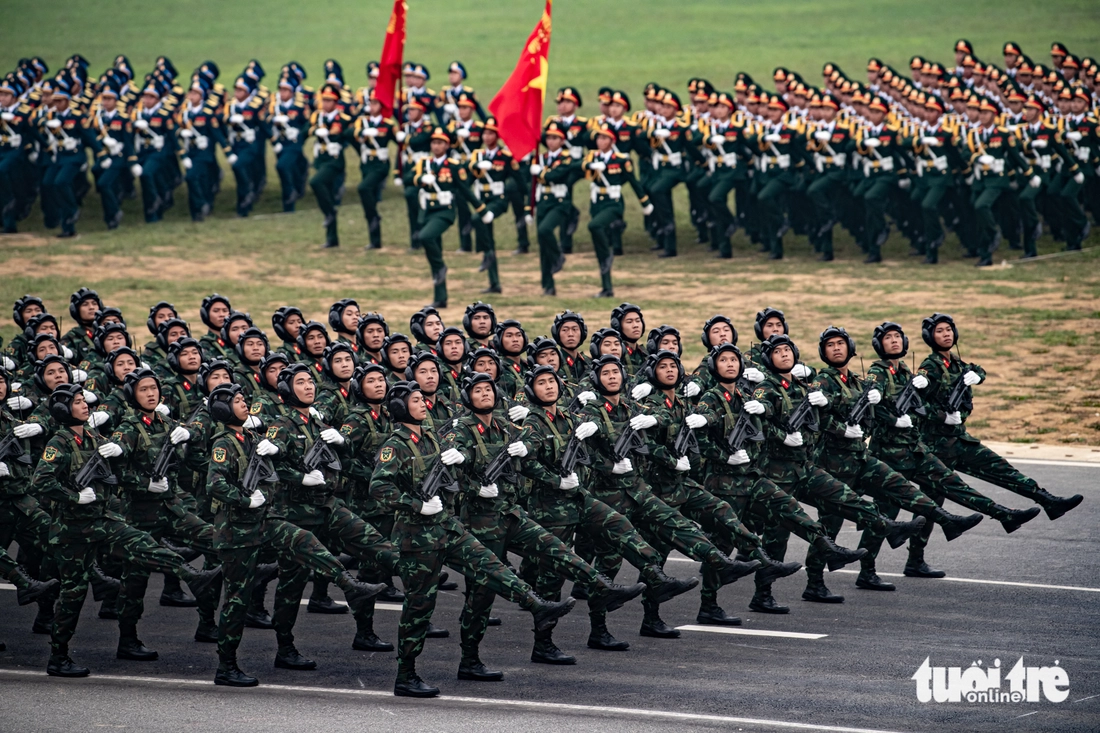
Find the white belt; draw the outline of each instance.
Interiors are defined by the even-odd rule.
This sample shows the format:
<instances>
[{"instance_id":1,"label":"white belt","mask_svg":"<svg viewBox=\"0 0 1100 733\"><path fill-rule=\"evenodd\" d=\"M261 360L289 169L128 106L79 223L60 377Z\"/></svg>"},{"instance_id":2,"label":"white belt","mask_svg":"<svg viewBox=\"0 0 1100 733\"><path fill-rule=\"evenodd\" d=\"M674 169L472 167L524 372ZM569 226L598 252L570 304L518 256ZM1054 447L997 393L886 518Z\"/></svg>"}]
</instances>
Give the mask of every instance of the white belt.
<instances>
[{"instance_id":1,"label":"white belt","mask_svg":"<svg viewBox=\"0 0 1100 733\"><path fill-rule=\"evenodd\" d=\"M363 163L367 163L369 159L373 158L382 161L389 161L389 152L388 148L382 148L376 149L365 146L361 148L361 159Z\"/></svg>"},{"instance_id":2,"label":"white belt","mask_svg":"<svg viewBox=\"0 0 1100 733\"><path fill-rule=\"evenodd\" d=\"M432 192L422 189L418 193L420 207L423 209L428 209L428 202L433 201L437 202L440 206L450 206L453 202L453 192L448 191Z\"/></svg>"},{"instance_id":3,"label":"white belt","mask_svg":"<svg viewBox=\"0 0 1100 733\"><path fill-rule=\"evenodd\" d=\"M726 153L721 156L722 163L725 167L732 168L736 168L738 164L738 157L736 153Z\"/></svg>"},{"instance_id":4,"label":"white belt","mask_svg":"<svg viewBox=\"0 0 1100 733\"><path fill-rule=\"evenodd\" d=\"M613 200L620 200L622 195L622 189L621 185L613 185L605 187L600 186L593 182L590 185L590 201L596 203L600 195L606 196Z\"/></svg>"},{"instance_id":5,"label":"white belt","mask_svg":"<svg viewBox=\"0 0 1100 733\"><path fill-rule=\"evenodd\" d=\"M540 187L540 199L546 197L548 194L554 198L563 199L568 196L569 188L567 184L555 184L553 185L544 185Z\"/></svg>"},{"instance_id":6,"label":"white belt","mask_svg":"<svg viewBox=\"0 0 1100 733\"><path fill-rule=\"evenodd\" d=\"M569 150L570 154L573 159L578 160L582 159L584 155L584 151L583 147L579 146L569 146Z\"/></svg>"},{"instance_id":7,"label":"white belt","mask_svg":"<svg viewBox=\"0 0 1100 733\"><path fill-rule=\"evenodd\" d=\"M502 181L490 181L486 183L478 183L474 186L473 191L476 197L480 202L483 194L487 194L491 196L504 196L505 183Z\"/></svg>"},{"instance_id":8,"label":"white belt","mask_svg":"<svg viewBox=\"0 0 1100 733\"><path fill-rule=\"evenodd\" d=\"M1079 160L1083 162L1088 162L1090 157L1090 149L1087 147L1079 147L1075 152L1075 157Z\"/></svg>"},{"instance_id":9,"label":"white belt","mask_svg":"<svg viewBox=\"0 0 1100 733\"><path fill-rule=\"evenodd\" d=\"M672 153L667 155L655 152L653 154L653 166L658 169L662 163L666 163L671 166L678 167L682 165L682 153Z\"/></svg>"},{"instance_id":10,"label":"white belt","mask_svg":"<svg viewBox=\"0 0 1100 733\"><path fill-rule=\"evenodd\" d=\"M948 163L947 158L944 154L940 156L935 156L932 161L932 164L935 169L939 171L946 171L948 167Z\"/></svg>"},{"instance_id":11,"label":"white belt","mask_svg":"<svg viewBox=\"0 0 1100 733\"><path fill-rule=\"evenodd\" d=\"M984 171L989 171L998 174L1003 174L1005 167L1005 159L996 159L989 165L984 167Z\"/></svg>"},{"instance_id":12,"label":"white belt","mask_svg":"<svg viewBox=\"0 0 1100 733\"><path fill-rule=\"evenodd\" d=\"M1038 165L1042 168L1044 172L1049 170L1052 164L1052 155L1041 155L1037 157L1037 161Z\"/></svg>"}]
</instances>

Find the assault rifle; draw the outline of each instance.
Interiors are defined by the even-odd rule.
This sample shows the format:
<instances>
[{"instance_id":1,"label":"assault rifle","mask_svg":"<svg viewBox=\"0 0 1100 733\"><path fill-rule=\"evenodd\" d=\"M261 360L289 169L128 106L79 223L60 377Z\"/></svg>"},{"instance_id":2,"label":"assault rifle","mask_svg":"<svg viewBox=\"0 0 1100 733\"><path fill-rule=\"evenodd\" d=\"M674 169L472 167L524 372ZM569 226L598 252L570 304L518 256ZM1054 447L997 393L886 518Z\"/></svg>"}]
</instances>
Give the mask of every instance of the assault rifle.
<instances>
[{"instance_id":1,"label":"assault rifle","mask_svg":"<svg viewBox=\"0 0 1100 733\"><path fill-rule=\"evenodd\" d=\"M645 441L644 431L638 430L631 428L628 421L619 437L615 442L612 449L613 456L616 462L618 462L629 457L632 453L636 453L640 455L648 455L649 451Z\"/></svg>"},{"instance_id":2,"label":"assault rifle","mask_svg":"<svg viewBox=\"0 0 1100 733\"><path fill-rule=\"evenodd\" d=\"M869 400L869 393L875 388L872 382L866 381L862 395L852 407L846 422L850 425L856 426L860 424L866 416L869 410L873 408Z\"/></svg>"},{"instance_id":3,"label":"assault rifle","mask_svg":"<svg viewBox=\"0 0 1100 733\"><path fill-rule=\"evenodd\" d=\"M335 451L327 443L317 438L302 460L307 473L316 470L324 466L334 471L341 471L342 465Z\"/></svg>"},{"instance_id":4,"label":"assault rifle","mask_svg":"<svg viewBox=\"0 0 1100 733\"><path fill-rule=\"evenodd\" d=\"M812 432L818 432L820 427L816 410L808 399L804 399L791 413L788 417L785 429L788 434L799 432L802 427L805 427Z\"/></svg>"},{"instance_id":5,"label":"assault rifle","mask_svg":"<svg viewBox=\"0 0 1100 733\"><path fill-rule=\"evenodd\" d=\"M427 502L436 497L441 490L453 493L457 492L459 487L457 482L446 465L438 457L422 481L418 491L419 497L423 502Z\"/></svg>"},{"instance_id":6,"label":"assault rifle","mask_svg":"<svg viewBox=\"0 0 1100 733\"><path fill-rule=\"evenodd\" d=\"M739 416L734 426L727 436L727 443L732 452L742 450L746 441L761 442L766 439L763 431L748 413L742 412Z\"/></svg>"},{"instance_id":7,"label":"assault rifle","mask_svg":"<svg viewBox=\"0 0 1100 733\"><path fill-rule=\"evenodd\" d=\"M276 483L278 479L277 474L269 458L258 454L254 446L249 459L242 483L244 490L249 496L258 488L260 483Z\"/></svg>"},{"instance_id":8,"label":"assault rifle","mask_svg":"<svg viewBox=\"0 0 1100 733\"><path fill-rule=\"evenodd\" d=\"M106 459L96 451L76 474L73 481L79 491L90 486L97 481L111 485L117 484L117 479L113 473Z\"/></svg>"},{"instance_id":9,"label":"assault rifle","mask_svg":"<svg viewBox=\"0 0 1100 733\"><path fill-rule=\"evenodd\" d=\"M907 385L895 399L895 411L898 417L912 412L922 417L927 414L925 408L919 402L919 393L911 378Z\"/></svg>"},{"instance_id":10,"label":"assault rifle","mask_svg":"<svg viewBox=\"0 0 1100 733\"><path fill-rule=\"evenodd\" d=\"M28 452L24 450L19 438L12 432L0 442L0 461L5 460L10 457L21 463L28 465L32 465L32 460Z\"/></svg>"},{"instance_id":11,"label":"assault rifle","mask_svg":"<svg viewBox=\"0 0 1100 733\"><path fill-rule=\"evenodd\" d=\"M585 445L585 441L579 440L574 434L570 439L565 448L562 455L559 474L563 477L568 476L575 471L576 465L591 465L591 460Z\"/></svg>"},{"instance_id":12,"label":"assault rifle","mask_svg":"<svg viewBox=\"0 0 1100 733\"><path fill-rule=\"evenodd\" d=\"M697 439L694 434L694 430L687 425L685 417L685 422L681 423L681 427L673 446L673 454L679 457L687 457L690 453L699 454L700 450Z\"/></svg>"}]
</instances>

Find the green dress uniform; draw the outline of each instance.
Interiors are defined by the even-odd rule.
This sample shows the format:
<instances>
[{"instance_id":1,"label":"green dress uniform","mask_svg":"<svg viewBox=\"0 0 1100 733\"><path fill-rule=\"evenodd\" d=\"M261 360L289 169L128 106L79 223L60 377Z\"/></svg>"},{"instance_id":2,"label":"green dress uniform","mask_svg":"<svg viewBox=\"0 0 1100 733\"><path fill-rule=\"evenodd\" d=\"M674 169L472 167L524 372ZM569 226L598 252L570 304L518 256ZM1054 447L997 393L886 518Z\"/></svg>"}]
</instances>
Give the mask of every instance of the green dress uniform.
<instances>
[{"instance_id":1,"label":"green dress uniform","mask_svg":"<svg viewBox=\"0 0 1100 733\"><path fill-rule=\"evenodd\" d=\"M295 212L295 202L304 196L309 164L304 154L304 144L310 119L311 112L295 94L287 103L276 97L273 102L270 118L271 141L276 158L276 171L280 180L283 212Z\"/></svg>"},{"instance_id":2,"label":"green dress uniform","mask_svg":"<svg viewBox=\"0 0 1100 733\"><path fill-rule=\"evenodd\" d=\"M390 159L389 144L395 140L394 134L397 129L397 124L394 119L381 116L373 117L366 114L355 119L353 135L359 147L361 181L357 188L369 231L371 249L382 248L381 218L377 209L379 191L386 181L390 171Z\"/></svg>"},{"instance_id":3,"label":"green dress uniform","mask_svg":"<svg viewBox=\"0 0 1100 733\"><path fill-rule=\"evenodd\" d=\"M816 209L810 224L813 229L810 236L816 250L820 252L824 261L831 261L833 257L833 226L842 219L842 211L847 203L848 163L853 142L851 129L847 122L836 119L829 123L819 122L807 130L807 148L813 162L812 182L806 187L806 194Z\"/></svg>"},{"instance_id":4,"label":"green dress uniform","mask_svg":"<svg viewBox=\"0 0 1100 733\"><path fill-rule=\"evenodd\" d=\"M457 157L462 164L469 166L473 157L474 152L482 147L482 134L484 130L484 124L473 119L465 121L456 118L447 123L445 128L451 136L453 141L451 156ZM459 231L459 252L473 252L472 234L474 227L469 208L464 200L455 201ZM467 100L463 98L460 103L468 104Z\"/></svg>"},{"instance_id":5,"label":"green dress uniform","mask_svg":"<svg viewBox=\"0 0 1100 733\"><path fill-rule=\"evenodd\" d=\"M146 223L159 222L172 202L173 191L179 174L177 158L177 144L176 131L178 126L174 110L170 109L165 101L152 108L147 108L140 104L132 113L132 120L134 149L140 170L132 169L135 175L140 175L143 209Z\"/></svg>"},{"instance_id":6,"label":"green dress uniform","mask_svg":"<svg viewBox=\"0 0 1100 733\"><path fill-rule=\"evenodd\" d=\"M977 220L979 256L978 266L992 264L992 252L997 248L1000 232L993 206L1003 197L1008 198L1018 170L1023 174L1023 180L1030 180L1032 173L1031 167L1021 154L1020 140L1018 135L1005 127L994 124L987 128L970 129L961 144L962 152L971 167L971 199Z\"/></svg>"},{"instance_id":7,"label":"green dress uniform","mask_svg":"<svg viewBox=\"0 0 1100 733\"><path fill-rule=\"evenodd\" d=\"M864 211L864 238L862 245L867 255L867 262L881 262L881 248L889 233L889 226L886 221L886 210L892 194L898 187L899 177L907 172L902 145L902 134L900 126L896 123L885 121L877 126L866 125L861 128L855 140L855 150L861 157L863 169L863 179L854 190L854 196L863 203Z\"/></svg>"},{"instance_id":8,"label":"green dress uniform","mask_svg":"<svg viewBox=\"0 0 1100 733\"><path fill-rule=\"evenodd\" d=\"M403 188L409 225L410 239L410 248L415 250L421 247L418 188L412 183L417 164L431 157L430 150L430 140L434 127L423 118L414 123L405 121L395 135L399 143L399 166L395 171L395 181Z\"/></svg>"},{"instance_id":9,"label":"green dress uniform","mask_svg":"<svg viewBox=\"0 0 1100 733\"><path fill-rule=\"evenodd\" d=\"M79 184L78 178L85 175L83 171L87 164L86 147L91 147L95 153L99 152L100 146L95 134L89 129L85 115L80 111L68 108L59 113L50 110L41 123L41 135L46 151L43 157L50 159L41 180L41 189L45 212L52 214L45 222L48 229L60 225L62 236L74 236L80 205L77 194Z\"/></svg>"},{"instance_id":10,"label":"green dress uniform","mask_svg":"<svg viewBox=\"0 0 1100 733\"><path fill-rule=\"evenodd\" d=\"M339 245L337 226L337 194L345 173L346 164L344 152L345 146L353 142L353 119L337 107L330 114L318 109L312 114L308 135L316 138L313 148L313 164L316 170L309 182L323 214L326 233L325 247L334 247Z\"/></svg>"},{"instance_id":11,"label":"green dress uniform","mask_svg":"<svg viewBox=\"0 0 1100 733\"><path fill-rule=\"evenodd\" d=\"M89 126L96 136L101 147L96 157L93 172L96 179L96 185L101 197L104 219L109 229L117 228L122 218L121 201L122 188L121 179L128 174L128 167L138 162L133 147L133 131L131 121L125 116L119 106L110 112L98 108L93 116L89 116Z\"/></svg>"},{"instance_id":12,"label":"green dress uniform","mask_svg":"<svg viewBox=\"0 0 1100 733\"><path fill-rule=\"evenodd\" d=\"M628 157L632 156L638 145L638 127L625 118L613 119L609 117L603 117L602 121L606 123L614 135L614 147L616 151ZM622 236L627 224L624 220L611 229L611 241L612 251L615 256L623 256ZM594 141L590 135L590 145L594 145ZM620 99L620 102L625 102L625 99ZM644 190L644 182L642 184Z\"/></svg>"},{"instance_id":13,"label":"green dress uniform","mask_svg":"<svg viewBox=\"0 0 1100 733\"><path fill-rule=\"evenodd\" d=\"M33 108L17 99L10 107L0 109L0 205L0 230L4 233L16 233L23 200L34 193L33 187L26 185L27 172L32 170L27 158L35 143L35 132L32 126ZM14 92L18 90L6 81L0 81L0 87L9 88Z\"/></svg>"},{"instance_id":14,"label":"green dress uniform","mask_svg":"<svg viewBox=\"0 0 1100 733\"><path fill-rule=\"evenodd\" d=\"M249 214L260 193L266 165L265 148L268 107L266 96L251 88L251 94L242 101L231 100L226 107L224 125L227 143L236 159L232 165L237 187L237 215L243 217Z\"/></svg>"},{"instance_id":15,"label":"green dress uniform","mask_svg":"<svg viewBox=\"0 0 1100 733\"><path fill-rule=\"evenodd\" d=\"M472 186L475 195L486 207L486 212L493 212L493 219L488 223L483 222L481 217L474 218L473 222L476 239L476 251L484 253L480 268L486 271L489 283L489 292L500 292L500 285L494 227L495 220L507 211L509 203L507 192L509 186L522 187L524 184L520 175L520 165L509 152L498 145L491 150L483 147L474 151L469 161L469 169L473 177ZM495 125L495 121L490 117L490 124Z\"/></svg>"},{"instance_id":16,"label":"green dress uniform","mask_svg":"<svg viewBox=\"0 0 1100 733\"><path fill-rule=\"evenodd\" d=\"M586 150L590 145L591 139L589 135L589 119L575 114L569 117L554 115L547 118L542 125L544 130L553 122L564 134L565 148L574 162L579 162L583 160ZM571 254L573 249L573 236L578 225L580 212L578 208L573 204L572 193L572 186L580 178L579 174L569 184L569 206L568 217L560 224L560 247L563 254Z\"/></svg>"},{"instance_id":17,"label":"green dress uniform","mask_svg":"<svg viewBox=\"0 0 1100 733\"><path fill-rule=\"evenodd\" d=\"M657 235L657 244L663 246L663 256L670 257L677 255L676 231L672 192L676 185L685 182L687 167L700 157L693 140L693 134L689 126L676 119L670 121L654 116L648 120L639 133L643 154L651 160L652 172L644 184L654 206L654 216Z\"/></svg>"},{"instance_id":18,"label":"green dress uniform","mask_svg":"<svg viewBox=\"0 0 1100 733\"><path fill-rule=\"evenodd\" d=\"M566 225L572 213L572 184L583 175L579 159L574 159L568 149L564 147L556 151L538 155L534 164L539 166L539 172L532 175L535 180L536 194L532 204L535 208L540 252L541 282L544 294L557 295L553 275L564 266L564 252L554 231Z\"/></svg>"},{"instance_id":19,"label":"green dress uniform","mask_svg":"<svg viewBox=\"0 0 1100 733\"><path fill-rule=\"evenodd\" d=\"M904 142L909 144L914 157L916 178L914 183L912 197L919 202L923 225L923 243L927 263L932 264L938 262L938 251L946 236L941 221L941 209L954 185L955 172L966 165L958 153L959 138L958 129L941 120L937 125L918 128L917 133Z\"/></svg>"},{"instance_id":20,"label":"green dress uniform","mask_svg":"<svg viewBox=\"0 0 1100 733\"><path fill-rule=\"evenodd\" d=\"M225 136L222 119L208 101L195 107L188 103L180 110L179 129L180 151L186 171L185 178L187 182L189 211L193 221L201 221L212 211L219 172L216 151L219 146L226 156L233 154L233 150Z\"/></svg>"},{"instance_id":21,"label":"green dress uniform","mask_svg":"<svg viewBox=\"0 0 1100 733\"><path fill-rule=\"evenodd\" d=\"M804 166L807 154L805 137L800 129L789 125L785 122L765 123L747 141L756 155L757 167L754 180L759 213L760 236L763 249L768 249L771 259L781 259L783 255L781 232L783 228L785 198L798 186L798 174Z\"/></svg>"},{"instance_id":22,"label":"green dress uniform","mask_svg":"<svg viewBox=\"0 0 1100 733\"><path fill-rule=\"evenodd\" d=\"M443 257L442 235L455 221L455 197L460 197L472 206L476 215L481 216L487 206L475 197L469 186L470 176L468 170L457 158L443 157L422 160L416 164L413 174L412 184L416 190L420 208L419 223L419 238L423 246L431 270L433 285L433 305L439 307L447 304L448 296L446 282L447 269ZM432 136L447 135L440 127Z\"/></svg>"},{"instance_id":23,"label":"green dress uniform","mask_svg":"<svg viewBox=\"0 0 1100 733\"><path fill-rule=\"evenodd\" d=\"M752 153L746 142L746 135L750 130L742 113L736 111L729 120L724 122L712 119L706 129L702 148L709 173L705 182L706 200L710 210L711 231L710 236L712 245L723 259L733 257L730 239L738 226L736 218L729 208L729 192L742 190L749 184L749 169Z\"/></svg>"},{"instance_id":24,"label":"green dress uniform","mask_svg":"<svg viewBox=\"0 0 1100 733\"><path fill-rule=\"evenodd\" d=\"M1034 123L1022 125L1018 130L1021 136L1021 152L1031 166L1032 177L1027 183L1027 188L1021 187L1018 196L1023 235L1024 257L1037 256L1036 242L1042 231L1038 208L1040 197L1049 198L1048 192L1059 177L1058 168L1071 171L1075 174L1080 165L1067 150L1063 136L1055 125L1040 119Z\"/></svg>"},{"instance_id":25,"label":"green dress uniform","mask_svg":"<svg viewBox=\"0 0 1100 733\"><path fill-rule=\"evenodd\" d=\"M591 234L600 274L601 286L600 297L613 297L613 287L611 274L614 257L613 231L621 228L624 212L622 190L624 185L629 185L644 209L651 210L648 196L635 178L633 162L628 154L621 154L613 148L605 154L598 151L590 151L583 161L584 174L589 182L590 214L591 218L588 228ZM605 127L598 134L610 134L610 130Z\"/></svg>"},{"instance_id":26,"label":"green dress uniform","mask_svg":"<svg viewBox=\"0 0 1100 733\"><path fill-rule=\"evenodd\" d=\"M1067 250L1079 250L1087 229L1087 217L1079 202L1083 190L1087 196L1097 178L1095 169L1100 151L1100 122L1095 115L1083 113L1078 115L1068 115L1059 120L1062 136L1069 158L1065 159L1052 194L1058 196L1058 205Z\"/></svg>"}]
</instances>

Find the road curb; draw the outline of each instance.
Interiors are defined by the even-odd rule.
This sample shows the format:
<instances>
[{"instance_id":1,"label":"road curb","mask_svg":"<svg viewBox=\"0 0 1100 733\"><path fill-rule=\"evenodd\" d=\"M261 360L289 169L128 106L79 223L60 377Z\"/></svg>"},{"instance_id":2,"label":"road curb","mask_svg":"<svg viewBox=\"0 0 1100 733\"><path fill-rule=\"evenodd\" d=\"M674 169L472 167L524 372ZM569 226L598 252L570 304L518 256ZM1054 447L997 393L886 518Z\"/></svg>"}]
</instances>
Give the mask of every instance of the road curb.
<instances>
[{"instance_id":1,"label":"road curb","mask_svg":"<svg viewBox=\"0 0 1100 733\"><path fill-rule=\"evenodd\" d=\"M1054 445L1034 443L1023 443L983 441L987 447L1010 460L1016 459L1064 462L1081 462L1100 466L1100 446L1082 446Z\"/></svg>"}]
</instances>

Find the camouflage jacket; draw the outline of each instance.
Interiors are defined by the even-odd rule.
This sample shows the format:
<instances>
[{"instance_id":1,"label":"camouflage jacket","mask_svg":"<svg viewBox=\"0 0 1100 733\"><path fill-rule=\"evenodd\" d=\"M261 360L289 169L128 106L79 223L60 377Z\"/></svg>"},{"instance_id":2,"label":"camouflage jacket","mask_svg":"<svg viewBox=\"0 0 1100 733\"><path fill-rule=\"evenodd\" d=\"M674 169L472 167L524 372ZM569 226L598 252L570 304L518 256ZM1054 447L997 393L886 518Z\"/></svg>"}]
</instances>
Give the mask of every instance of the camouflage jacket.
<instances>
[{"instance_id":1,"label":"camouflage jacket","mask_svg":"<svg viewBox=\"0 0 1100 733\"><path fill-rule=\"evenodd\" d=\"M985 370L974 364L967 364L953 354L945 357L938 353L931 353L921 364L917 372L929 379L929 385L922 393L928 415L921 423L922 435L929 441L948 436L976 440L967 434L965 423L973 409L972 388L966 386L960 409L962 424L956 425L947 425L944 420L950 410L947 403L955 384L965 371L974 371L984 381L986 377Z\"/></svg>"}]
</instances>

